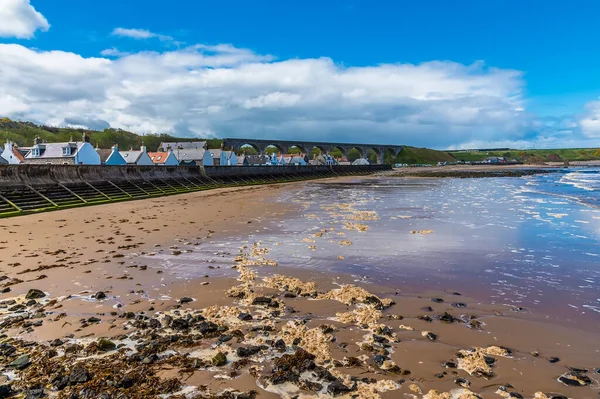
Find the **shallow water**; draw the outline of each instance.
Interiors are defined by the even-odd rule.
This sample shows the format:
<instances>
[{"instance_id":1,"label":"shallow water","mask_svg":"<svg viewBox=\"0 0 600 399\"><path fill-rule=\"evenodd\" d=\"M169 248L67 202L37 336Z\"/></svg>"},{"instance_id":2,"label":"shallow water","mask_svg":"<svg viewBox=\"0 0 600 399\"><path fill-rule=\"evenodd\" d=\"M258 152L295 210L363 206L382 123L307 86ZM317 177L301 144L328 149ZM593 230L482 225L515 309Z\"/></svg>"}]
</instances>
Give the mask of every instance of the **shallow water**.
<instances>
[{"instance_id":1,"label":"shallow water","mask_svg":"<svg viewBox=\"0 0 600 399\"><path fill-rule=\"evenodd\" d=\"M292 189L265 200L296 204L303 208L303 212L269 222L250 236L235 237L206 244L176 258L163 256L171 268L183 277L221 272L229 269L237 248L244 242L260 241L271 250L269 256L281 265L336 273L353 274L360 278L414 292L433 291L458 291L485 302L511 304L541 314L592 326L600 320L600 208L600 174L595 170L580 170L516 178L444 179L385 178L338 183L309 183L302 189ZM355 211L376 211L378 220L350 221L368 226L367 232L343 229L343 225L350 213L343 209L326 209L335 204L351 204ZM198 268L198 262L208 263L219 269ZM431 234L410 234L419 230L434 230ZM351 241L352 245L340 245L341 240ZM319 238L315 235L323 229L328 229Z\"/></svg>"}]
</instances>

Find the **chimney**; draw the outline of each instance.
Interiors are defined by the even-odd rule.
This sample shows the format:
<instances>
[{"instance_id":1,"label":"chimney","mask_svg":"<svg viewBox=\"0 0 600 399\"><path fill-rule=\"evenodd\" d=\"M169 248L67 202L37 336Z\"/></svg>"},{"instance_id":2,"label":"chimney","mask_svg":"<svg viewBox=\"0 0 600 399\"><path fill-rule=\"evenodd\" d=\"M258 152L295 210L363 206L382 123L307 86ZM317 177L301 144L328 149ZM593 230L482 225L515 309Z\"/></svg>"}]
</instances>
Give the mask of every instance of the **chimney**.
<instances>
[{"instance_id":1,"label":"chimney","mask_svg":"<svg viewBox=\"0 0 600 399\"><path fill-rule=\"evenodd\" d=\"M42 139L38 136L36 136L34 140L34 145L37 145L42 143Z\"/></svg>"},{"instance_id":2,"label":"chimney","mask_svg":"<svg viewBox=\"0 0 600 399\"><path fill-rule=\"evenodd\" d=\"M146 146L144 145L144 141L141 142L140 151L141 151L145 153L146 152L147 152Z\"/></svg>"},{"instance_id":3,"label":"chimney","mask_svg":"<svg viewBox=\"0 0 600 399\"><path fill-rule=\"evenodd\" d=\"M82 141L85 142L89 143L90 141L90 139L88 135L84 132L82 135Z\"/></svg>"},{"instance_id":4,"label":"chimney","mask_svg":"<svg viewBox=\"0 0 600 399\"><path fill-rule=\"evenodd\" d=\"M117 143L113 143L112 150L114 152L118 151L118 145Z\"/></svg>"}]
</instances>

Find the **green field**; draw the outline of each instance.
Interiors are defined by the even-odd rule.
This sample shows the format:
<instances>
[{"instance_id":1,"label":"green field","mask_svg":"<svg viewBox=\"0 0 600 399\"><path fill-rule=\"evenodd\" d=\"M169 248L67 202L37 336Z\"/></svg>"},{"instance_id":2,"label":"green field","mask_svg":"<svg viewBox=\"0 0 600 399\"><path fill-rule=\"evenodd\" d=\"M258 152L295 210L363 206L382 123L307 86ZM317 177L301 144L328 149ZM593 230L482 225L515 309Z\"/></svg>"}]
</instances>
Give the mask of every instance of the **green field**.
<instances>
[{"instance_id":1,"label":"green field","mask_svg":"<svg viewBox=\"0 0 600 399\"><path fill-rule=\"evenodd\" d=\"M571 149L546 149L524 150L518 150L478 152L473 151L455 152L448 153L458 160L467 162L472 161L481 161L488 157L497 156L504 157L510 161L514 159L520 162L528 164L536 164L548 162L583 161L596 160L600 160L600 150L593 148L576 148Z\"/></svg>"}]
</instances>

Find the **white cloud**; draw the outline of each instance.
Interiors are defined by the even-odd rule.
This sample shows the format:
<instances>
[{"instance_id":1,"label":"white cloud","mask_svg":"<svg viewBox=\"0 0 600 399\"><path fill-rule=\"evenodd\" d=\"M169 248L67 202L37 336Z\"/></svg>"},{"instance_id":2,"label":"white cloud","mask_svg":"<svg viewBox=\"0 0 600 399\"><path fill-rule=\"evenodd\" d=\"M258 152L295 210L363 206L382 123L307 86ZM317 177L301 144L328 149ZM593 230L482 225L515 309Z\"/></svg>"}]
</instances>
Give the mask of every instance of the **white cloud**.
<instances>
[{"instance_id":1,"label":"white cloud","mask_svg":"<svg viewBox=\"0 0 600 399\"><path fill-rule=\"evenodd\" d=\"M174 39L170 36L153 33L147 30L141 29L116 28L112 31L112 35L131 38L136 39L144 39L157 38L163 41L170 41Z\"/></svg>"},{"instance_id":2,"label":"white cloud","mask_svg":"<svg viewBox=\"0 0 600 399\"><path fill-rule=\"evenodd\" d=\"M51 27L44 16L40 13L31 5L29 0L0 0L0 37L14 37L22 39L28 39L33 37L35 32L39 29L43 31L47 31Z\"/></svg>"},{"instance_id":3,"label":"white cloud","mask_svg":"<svg viewBox=\"0 0 600 399\"><path fill-rule=\"evenodd\" d=\"M600 101L593 101L585 105L585 111L579 120L582 131L586 137L596 139L600 139Z\"/></svg>"},{"instance_id":4,"label":"white cloud","mask_svg":"<svg viewBox=\"0 0 600 399\"><path fill-rule=\"evenodd\" d=\"M280 60L226 44L212 46L197 45L171 51L146 51L129 54L114 48L104 50L101 57L89 58L63 51L42 52L14 44L0 44L0 115L58 125L101 127L108 125L143 133L171 133L177 135L220 136L404 144L439 148L509 144L529 146L573 141L578 138L580 123L590 135L594 130L592 114L600 115L600 106L590 108L590 116L579 121L538 121L526 112L523 96L524 82L520 71L488 67L480 62L468 66L448 61L435 61L418 64L388 64L364 67L344 67L327 58ZM541 134L538 138L532 136L534 130Z\"/></svg>"}]
</instances>

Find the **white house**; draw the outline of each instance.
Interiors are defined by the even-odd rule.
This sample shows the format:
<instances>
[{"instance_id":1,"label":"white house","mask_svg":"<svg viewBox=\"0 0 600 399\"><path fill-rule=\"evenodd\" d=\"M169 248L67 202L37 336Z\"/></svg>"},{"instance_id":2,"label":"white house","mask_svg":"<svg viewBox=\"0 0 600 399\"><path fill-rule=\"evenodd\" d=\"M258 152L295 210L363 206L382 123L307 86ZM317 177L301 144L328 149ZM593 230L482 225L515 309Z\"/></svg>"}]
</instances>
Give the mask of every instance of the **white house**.
<instances>
[{"instance_id":1,"label":"white house","mask_svg":"<svg viewBox=\"0 0 600 399\"><path fill-rule=\"evenodd\" d=\"M127 163L120 153L118 149L118 145L114 144L111 149L111 153L110 154L106 159L104 163L107 165L115 166L118 165L126 165Z\"/></svg>"},{"instance_id":2,"label":"white house","mask_svg":"<svg viewBox=\"0 0 600 399\"><path fill-rule=\"evenodd\" d=\"M135 150L131 149L128 151L119 151L120 154L125 161L129 165L135 165L150 166L155 165L147 152L146 146L142 144L139 150Z\"/></svg>"},{"instance_id":3,"label":"white house","mask_svg":"<svg viewBox=\"0 0 600 399\"><path fill-rule=\"evenodd\" d=\"M164 166L178 166L179 162L171 149L166 152L151 152L147 154L155 165Z\"/></svg>"},{"instance_id":4,"label":"white house","mask_svg":"<svg viewBox=\"0 0 600 399\"><path fill-rule=\"evenodd\" d=\"M89 142L89 138L84 132L83 137L83 141L78 142L72 141L64 143L43 143L39 137L36 137L34 145L26 155L24 161L25 163L34 164L57 164L80 165L101 165L101 160L100 155Z\"/></svg>"},{"instance_id":5,"label":"white house","mask_svg":"<svg viewBox=\"0 0 600 399\"><path fill-rule=\"evenodd\" d=\"M7 142L3 150L0 146L0 158L1 158L9 164L18 164L23 163L24 159L22 155L18 150L16 146L11 141L7 141Z\"/></svg>"}]
</instances>

